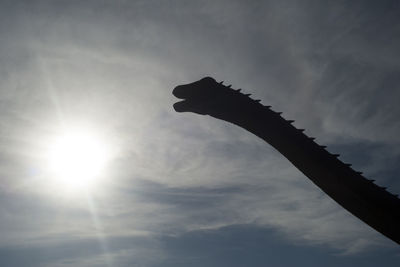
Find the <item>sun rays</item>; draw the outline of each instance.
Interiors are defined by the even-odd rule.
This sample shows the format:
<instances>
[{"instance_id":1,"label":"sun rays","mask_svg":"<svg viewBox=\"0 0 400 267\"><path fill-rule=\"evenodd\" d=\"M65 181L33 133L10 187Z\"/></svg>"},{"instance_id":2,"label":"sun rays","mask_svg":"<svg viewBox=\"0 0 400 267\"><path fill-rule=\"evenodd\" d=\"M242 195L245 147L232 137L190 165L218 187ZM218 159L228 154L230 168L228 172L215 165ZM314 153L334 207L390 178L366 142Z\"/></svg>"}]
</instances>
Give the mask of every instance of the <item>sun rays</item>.
<instances>
[{"instance_id":1,"label":"sun rays","mask_svg":"<svg viewBox=\"0 0 400 267\"><path fill-rule=\"evenodd\" d=\"M63 132L49 141L46 153L46 160L47 168L51 181L66 189L77 190L86 189L93 185L102 174L110 157L110 152L105 141L98 135L85 129L68 129Z\"/></svg>"}]
</instances>

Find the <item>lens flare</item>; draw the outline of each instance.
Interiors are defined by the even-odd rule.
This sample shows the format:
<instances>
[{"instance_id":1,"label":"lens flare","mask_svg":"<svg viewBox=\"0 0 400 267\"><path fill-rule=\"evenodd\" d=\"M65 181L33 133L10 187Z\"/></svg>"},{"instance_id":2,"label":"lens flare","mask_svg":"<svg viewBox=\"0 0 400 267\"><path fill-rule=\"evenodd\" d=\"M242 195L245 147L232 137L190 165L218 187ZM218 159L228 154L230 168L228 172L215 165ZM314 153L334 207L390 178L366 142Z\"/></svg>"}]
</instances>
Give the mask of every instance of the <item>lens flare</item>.
<instances>
[{"instance_id":1,"label":"lens flare","mask_svg":"<svg viewBox=\"0 0 400 267\"><path fill-rule=\"evenodd\" d=\"M52 178L63 186L66 186L70 188L85 188L91 185L102 173L108 159L108 154L105 144L97 136L81 131L75 131L61 135L53 140L49 147L47 155L48 169Z\"/></svg>"}]
</instances>

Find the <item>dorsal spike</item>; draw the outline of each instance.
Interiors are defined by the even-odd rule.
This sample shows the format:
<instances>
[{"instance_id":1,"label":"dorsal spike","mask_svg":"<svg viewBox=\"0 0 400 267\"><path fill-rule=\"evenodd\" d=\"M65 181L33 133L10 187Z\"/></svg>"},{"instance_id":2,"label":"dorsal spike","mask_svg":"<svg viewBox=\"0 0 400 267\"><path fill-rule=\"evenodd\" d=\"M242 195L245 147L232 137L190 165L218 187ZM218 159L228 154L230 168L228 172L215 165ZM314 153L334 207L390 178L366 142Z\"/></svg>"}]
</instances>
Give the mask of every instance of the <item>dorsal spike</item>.
<instances>
[{"instance_id":1,"label":"dorsal spike","mask_svg":"<svg viewBox=\"0 0 400 267\"><path fill-rule=\"evenodd\" d=\"M232 85L227 85L228 88L231 88Z\"/></svg>"},{"instance_id":2,"label":"dorsal spike","mask_svg":"<svg viewBox=\"0 0 400 267\"><path fill-rule=\"evenodd\" d=\"M351 167L352 165L353 164L346 163L344 164L348 167Z\"/></svg>"},{"instance_id":3,"label":"dorsal spike","mask_svg":"<svg viewBox=\"0 0 400 267\"><path fill-rule=\"evenodd\" d=\"M277 116L274 110L265 110L263 105L255 104L252 98L242 97L243 93L235 94L234 89L226 90L226 85L215 85L215 80L208 79L191 84L175 87L172 92L177 98L182 99L189 95L187 103L177 102L173 107L178 112L192 112L202 114L208 114L215 118L233 123L254 134L271 145L286 158L301 172L323 191L327 193L331 198L361 220L387 237L400 244L400 228L393 227L400 224L400 218L392 214L397 214L400 203L400 199L394 199L390 192L380 190L378 185L369 183L367 178L353 168L346 168L341 161L333 157L327 147L308 141L308 135L302 134L298 131L304 131L286 123L284 118ZM211 84L221 91L216 93L216 97L221 97L225 94L227 102L232 99L228 109L222 107L218 109L213 105L208 105L201 94L197 92L197 85L207 87ZM240 99L245 105L245 111L231 109L240 103ZM197 93L192 97L198 97L198 101L190 101L192 89ZM182 90L188 90L187 94Z\"/></svg>"},{"instance_id":4,"label":"dorsal spike","mask_svg":"<svg viewBox=\"0 0 400 267\"><path fill-rule=\"evenodd\" d=\"M287 120L288 123L293 123L295 121L293 120Z\"/></svg>"},{"instance_id":5,"label":"dorsal spike","mask_svg":"<svg viewBox=\"0 0 400 267\"><path fill-rule=\"evenodd\" d=\"M249 97L251 94L244 94L244 95Z\"/></svg>"},{"instance_id":6,"label":"dorsal spike","mask_svg":"<svg viewBox=\"0 0 400 267\"><path fill-rule=\"evenodd\" d=\"M218 83L222 85L224 82L225 81L222 81Z\"/></svg>"},{"instance_id":7,"label":"dorsal spike","mask_svg":"<svg viewBox=\"0 0 400 267\"><path fill-rule=\"evenodd\" d=\"M376 180L372 179L367 179L371 182L374 182Z\"/></svg>"},{"instance_id":8,"label":"dorsal spike","mask_svg":"<svg viewBox=\"0 0 400 267\"><path fill-rule=\"evenodd\" d=\"M362 175L363 173L364 172L356 171L357 174Z\"/></svg>"},{"instance_id":9,"label":"dorsal spike","mask_svg":"<svg viewBox=\"0 0 400 267\"><path fill-rule=\"evenodd\" d=\"M304 129L297 129L298 131L303 132L306 130Z\"/></svg>"},{"instance_id":10,"label":"dorsal spike","mask_svg":"<svg viewBox=\"0 0 400 267\"><path fill-rule=\"evenodd\" d=\"M386 187L380 186L381 189L386 190L388 188Z\"/></svg>"},{"instance_id":11,"label":"dorsal spike","mask_svg":"<svg viewBox=\"0 0 400 267\"><path fill-rule=\"evenodd\" d=\"M324 149L328 147L324 145L320 145L320 147Z\"/></svg>"},{"instance_id":12,"label":"dorsal spike","mask_svg":"<svg viewBox=\"0 0 400 267\"><path fill-rule=\"evenodd\" d=\"M310 137L308 138L313 141L317 138L314 137Z\"/></svg>"},{"instance_id":13,"label":"dorsal spike","mask_svg":"<svg viewBox=\"0 0 400 267\"><path fill-rule=\"evenodd\" d=\"M235 90L238 91L236 92L240 92L242 89L240 88Z\"/></svg>"},{"instance_id":14,"label":"dorsal spike","mask_svg":"<svg viewBox=\"0 0 400 267\"><path fill-rule=\"evenodd\" d=\"M260 102L262 101L258 99L254 100L254 101L259 103Z\"/></svg>"},{"instance_id":15,"label":"dorsal spike","mask_svg":"<svg viewBox=\"0 0 400 267\"><path fill-rule=\"evenodd\" d=\"M283 113L281 112L274 112L278 115L281 115Z\"/></svg>"},{"instance_id":16,"label":"dorsal spike","mask_svg":"<svg viewBox=\"0 0 400 267\"><path fill-rule=\"evenodd\" d=\"M335 157L339 157L341 155L339 154L331 154Z\"/></svg>"}]
</instances>

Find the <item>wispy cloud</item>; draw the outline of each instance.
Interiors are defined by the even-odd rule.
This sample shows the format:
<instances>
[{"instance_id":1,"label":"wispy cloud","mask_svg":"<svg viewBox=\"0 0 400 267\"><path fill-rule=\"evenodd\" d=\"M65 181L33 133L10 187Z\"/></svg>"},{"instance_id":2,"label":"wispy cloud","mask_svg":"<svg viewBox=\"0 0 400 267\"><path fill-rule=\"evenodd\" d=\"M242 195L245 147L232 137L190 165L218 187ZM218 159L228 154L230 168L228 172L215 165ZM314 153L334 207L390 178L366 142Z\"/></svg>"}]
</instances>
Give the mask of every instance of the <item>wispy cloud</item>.
<instances>
[{"instance_id":1,"label":"wispy cloud","mask_svg":"<svg viewBox=\"0 0 400 267\"><path fill-rule=\"evenodd\" d=\"M180 236L186 233L243 224L277 231L286 242L314 246L327 246L345 253L354 253L380 246L393 246L390 242L357 220L326 196L274 150L256 137L228 123L192 114L176 114L172 109L173 97L170 90L178 84L193 81L207 75L212 75L257 96L296 124L329 148L343 154L343 158L376 179L378 184L387 185L393 193L400 192L399 184L394 178L398 172L396 161L400 152L398 139L400 110L397 104L399 66L396 62L399 39L395 25L398 19L396 11L379 5L374 9L365 4L340 3L322 4L311 1L301 5L295 3L222 1L184 4L178 1L165 2L86 1L81 4L60 1L61 6L52 2L42 1L36 3L6 4L1 13L2 29L0 80L0 161L0 203L0 247L5 248L26 243L32 247L59 242L74 242L88 248L82 237L97 243L98 232L85 196L72 199L47 186L40 173L40 150L59 125L65 123L89 124L106 135L115 148L114 158L101 185L91 193L102 228L102 234L114 244L124 244L109 252L120 259L145 258L154 253L165 258L156 241L162 236ZM62 266L81 261L81 266L96 264L88 255L83 263L77 250L63 256L72 260L52 259ZM154 241L148 246L137 240L142 236ZM132 244L123 243L120 236L132 236Z\"/></svg>"}]
</instances>

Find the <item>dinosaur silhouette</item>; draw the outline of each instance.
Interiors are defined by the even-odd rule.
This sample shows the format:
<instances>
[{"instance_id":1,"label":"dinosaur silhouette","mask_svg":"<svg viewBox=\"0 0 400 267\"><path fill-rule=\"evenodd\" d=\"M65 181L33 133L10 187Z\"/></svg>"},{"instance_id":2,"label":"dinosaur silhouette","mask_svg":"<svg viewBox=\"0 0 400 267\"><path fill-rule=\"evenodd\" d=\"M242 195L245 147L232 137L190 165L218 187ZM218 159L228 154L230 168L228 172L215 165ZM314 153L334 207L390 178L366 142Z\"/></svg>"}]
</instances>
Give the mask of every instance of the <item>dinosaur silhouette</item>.
<instances>
[{"instance_id":1,"label":"dinosaur silhouette","mask_svg":"<svg viewBox=\"0 0 400 267\"><path fill-rule=\"evenodd\" d=\"M329 153L324 146L317 144L314 139L302 134L304 130L295 128L290 120L286 120L280 116L281 113L271 110L269 106L262 105L259 100L250 99L249 94L242 94L239 89L235 90L216 81L210 77L206 77L198 81L188 84L175 87L173 91L173 95L183 100L174 104L174 109L178 112L191 112L203 115L208 115L232 123L241 127L261 138L271 145L276 149L315 184L339 204L367 224L387 237L400 244L400 200L397 195L394 195L362 176L362 173L352 169L350 164L344 163L338 159L338 155Z\"/></svg>"}]
</instances>

